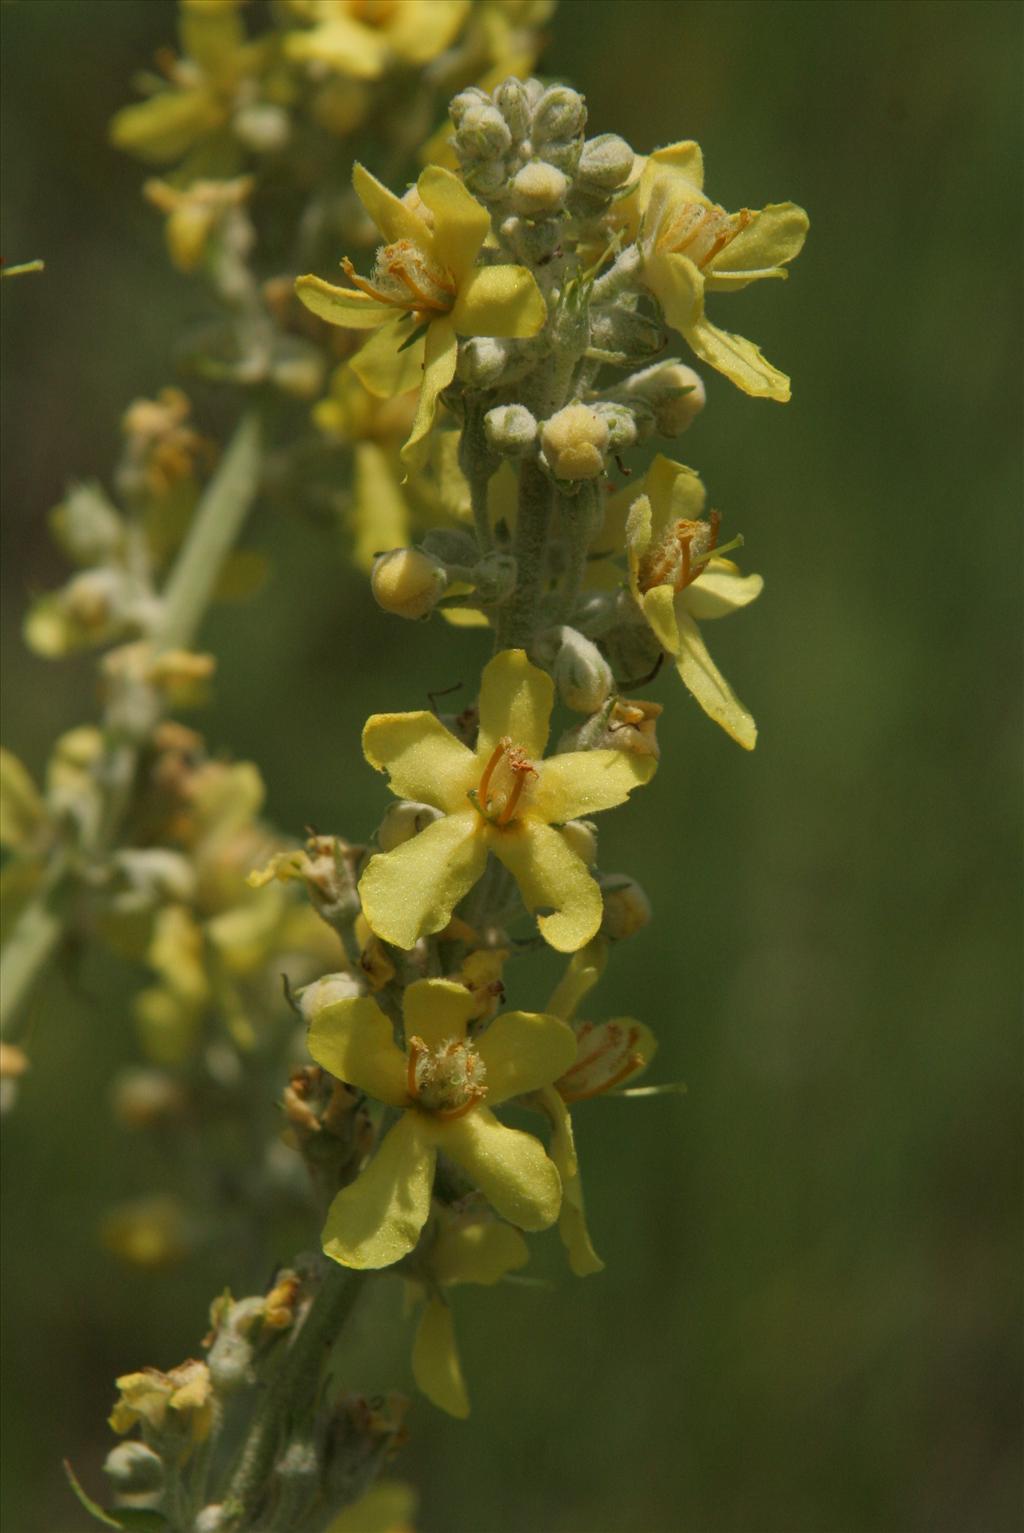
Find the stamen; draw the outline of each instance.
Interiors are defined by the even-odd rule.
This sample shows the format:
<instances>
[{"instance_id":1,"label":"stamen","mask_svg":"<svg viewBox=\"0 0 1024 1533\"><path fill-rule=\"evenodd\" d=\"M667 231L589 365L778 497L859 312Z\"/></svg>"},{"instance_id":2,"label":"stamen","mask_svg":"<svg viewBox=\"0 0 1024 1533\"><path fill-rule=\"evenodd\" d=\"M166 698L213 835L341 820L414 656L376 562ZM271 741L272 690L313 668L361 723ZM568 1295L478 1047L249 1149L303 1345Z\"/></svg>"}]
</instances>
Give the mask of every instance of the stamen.
<instances>
[{"instance_id":1,"label":"stamen","mask_svg":"<svg viewBox=\"0 0 1024 1533\"><path fill-rule=\"evenodd\" d=\"M512 747L511 737L505 736L498 740L481 778L478 790L478 801L481 809L486 812L488 801L488 792L491 779L499 762L507 750Z\"/></svg>"},{"instance_id":2,"label":"stamen","mask_svg":"<svg viewBox=\"0 0 1024 1533\"><path fill-rule=\"evenodd\" d=\"M509 751L509 766L515 776L513 788L505 805L498 818L497 825L506 825L513 817L518 803L522 795L528 775L538 776L537 771L527 759L521 750L514 748Z\"/></svg>"},{"instance_id":3,"label":"stamen","mask_svg":"<svg viewBox=\"0 0 1024 1533\"><path fill-rule=\"evenodd\" d=\"M407 1088L409 1096L414 1100L418 1099L420 1094L417 1077L417 1069L419 1061L427 1051L427 1046L424 1040L418 1036L413 1036L409 1042L407 1066Z\"/></svg>"}]
</instances>

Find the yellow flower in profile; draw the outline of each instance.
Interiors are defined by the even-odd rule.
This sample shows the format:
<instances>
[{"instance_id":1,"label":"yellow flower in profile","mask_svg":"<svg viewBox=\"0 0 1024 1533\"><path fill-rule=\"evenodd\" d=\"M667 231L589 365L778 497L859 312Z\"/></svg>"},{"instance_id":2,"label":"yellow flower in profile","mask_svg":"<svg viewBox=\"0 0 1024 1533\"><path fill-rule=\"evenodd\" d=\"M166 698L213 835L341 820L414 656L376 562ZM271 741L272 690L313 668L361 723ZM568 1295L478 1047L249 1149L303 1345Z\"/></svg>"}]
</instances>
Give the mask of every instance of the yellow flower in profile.
<instances>
[{"instance_id":1,"label":"yellow flower in profile","mask_svg":"<svg viewBox=\"0 0 1024 1533\"><path fill-rule=\"evenodd\" d=\"M568 1069L576 1056L576 1040L571 1028L557 1018L521 1012L502 1013L484 1032L468 1038L466 1030L477 1009L476 997L462 985L449 980L430 979L413 982L404 992L404 1050L395 1045L391 1021L370 997L338 1000L317 1010L307 1040L312 1057L331 1074L402 1113L358 1178L334 1196L323 1231L323 1251L342 1265L362 1269L388 1266L414 1250L429 1214L437 1153L442 1150L469 1178L501 1216L522 1229L546 1229L558 1217L561 1189L557 1170L537 1138L500 1123L491 1108L552 1083Z\"/></svg>"},{"instance_id":2,"label":"yellow flower in profile","mask_svg":"<svg viewBox=\"0 0 1024 1533\"><path fill-rule=\"evenodd\" d=\"M732 562L714 553L719 518L701 519L706 500L705 488L694 471L659 455L645 477L645 494L635 501L627 517L626 532L630 585L635 600L659 642L674 659L679 676L705 712L745 749L754 749L757 725L711 660L698 626L698 620L722 617L749 604L760 594L764 582L759 575L743 576Z\"/></svg>"},{"instance_id":3,"label":"yellow flower in profile","mask_svg":"<svg viewBox=\"0 0 1024 1533\"><path fill-rule=\"evenodd\" d=\"M703 161L698 145L685 142L657 151L647 161L628 209L618 216L626 222L638 218L638 244L643 259L639 278L657 299L669 324L684 337L695 354L749 394L785 402L790 396L790 380L770 364L751 341L718 328L705 317L705 294L735 291L764 278L786 279L785 265L800 253L810 224L805 211L792 203L772 204L759 211L727 212L703 194Z\"/></svg>"},{"instance_id":4,"label":"yellow flower in profile","mask_svg":"<svg viewBox=\"0 0 1024 1533\"><path fill-rule=\"evenodd\" d=\"M428 454L427 438L437 413L439 395L455 378L459 334L521 339L537 334L547 319L546 303L530 271L513 264L475 265L491 224L488 212L450 171L431 165L420 174L415 193L399 199L361 165L355 165L352 182L365 209L384 237L371 280L357 276L347 258L342 264L354 287L338 287L312 274L297 278L296 293L307 307L325 321L347 328L373 329L379 332L350 362L353 369L372 394L386 398L420 384L419 403L413 427L402 453L405 463L422 468ZM416 340L409 324L410 315L427 332Z\"/></svg>"},{"instance_id":5,"label":"yellow flower in profile","mask_svg":"<svg viewBox=\"0 0 1024 1533\"><path fill-rule=\"evenodd\" d=\"M363 80L377 80L390 68L398 66L423 66L448 48L470 10L470 0L289 0L289 8L296 16L314 23L310 30L288 32L285 41L285 53L291 59L324 67L347 77Z\"/></svg>"},{"instance_id":6,"label":"yellow flower in profile","mask_svg":"<svg viewBox=\"0 0 1024 1533\"><path fill-rule=\"evenodd\" d=\"M358 886L364 912L373 930L386 941L404 949L447 926L454 908L481 876L492 852L514 876L528 910L537 911L540 933L554 949L573 952L595 936L602 917L601 891L582 858L554 826L622 804L632 789L653 777L656 760L609 749L562 753L542 761L554 698L554 682L518 649L502 651L484 669L480 696L478 741L474 752L457 740L431 711L373 715L363 730L363 750L371 765L388 773L393 793L440 809L444 814L406 842L371 859Z\"/></svg>"},{"instance_id":7,"label":"yellow flower in profile","mask_svg":"<svg viewBox=\"0 0 1024 1533\"><path fill-rule=\"evenodd\" d=\"M563 1196L558 1229L574 1275L583 1276L602 1270L604 1264L595 1252L586 1223L582 1187L575 1148L569 1105L604 1093L644 1072L658 1047L652 1032L642 1023L627 1016L599 1024L574 1020L577 1007L602 976L607 958L607 942L599 938L575 954L549 1002L549 1011L572 1025L577 1041L577 1059L553 1085L539 1092L539 1102L552 1124L550 1152L562 1180Z\"/></svg>"},{"instance_id":8,"label":"yellow flower in profile","mask_svg":"<svg viewBox=\"0 0 1024 1533\"><path fill-rule=\"evenodd\" d=\"M464 1283L493 1286L509 1272L527 1265L529 1250L520 1232L480 1211L454 1212L448 1209L438 1209L439 1230L422 1262L423 1277L409 1280L412 1299L423 1304L413 1347L413 1372L418 1387L437 1407L461 1419L469 1414L469 1399L455 1340L452 1311L443 1291Z\"/></svg>"},{"instance_id":9,"label":"yellow flower in profile","mask_svg":"<svg viewBox=\"0 0 1024 1533\"><path fill-rule=\"evenodd\" d=\"M208 1436L213 1420L212 1383L208 1367L203 1361L189 1360L166 1373L150 1368L121 1376L115 1381L120 1395L109 1418L109 1426L119 1434L125 1434L141 1423L145 1437L166 1438L176 1446L178 1462L183 1462L194 1447Z\"/></svg>"}]
</instances>

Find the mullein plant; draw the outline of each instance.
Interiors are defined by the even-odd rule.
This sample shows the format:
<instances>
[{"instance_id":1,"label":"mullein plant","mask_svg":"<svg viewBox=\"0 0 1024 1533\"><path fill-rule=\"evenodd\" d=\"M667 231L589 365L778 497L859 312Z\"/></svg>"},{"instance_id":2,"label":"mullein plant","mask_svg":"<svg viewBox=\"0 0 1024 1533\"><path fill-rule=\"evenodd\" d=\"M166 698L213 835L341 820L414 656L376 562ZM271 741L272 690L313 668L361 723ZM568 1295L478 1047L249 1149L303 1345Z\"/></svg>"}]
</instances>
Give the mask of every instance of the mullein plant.
<instances>
[{"instance_id":1,"label":"mullein plant","mask_svg":"<svg viewBox=\"0 0 1024 1533\"><path fill-rule=\"evenodd\" d=\"M207 280L215 315L182 349L182 368L242 399L240 424L226 447L210 440L178 386L130 406L113 486L75 485L53 515L54 534L78 571L30 606L25 637L45 657L98 648L101 720L70 729L56 743L41 787L10 752L0 756L6 916L4 1106L30 1065L25 1006L49 962L89 937L147 966L150 979L132 1002L142 1054L112 1082L113 1110L127 1131L190 1136L209 1182L186 1204L160 1190L110 1211L102 1239L122 1259L153 1268L259 1224L273 1195L298 1201L321 1249L294 1257L259 1294L214 1299L202 1359L139 1369L117 1379L107 1510L71 1480L82 1504L107 1525L215 1533L368 1533L410 1526L411 1491L377 1478L404 1438L407 1400L349 1392L334 1346L368 1281L400 1276L414 1323L411 1370L420 1392L453 1417L471 1408L452 1317L459 1284L498 1285L529 1263L529 1235L556 1227L574 1275L602 1268L588 1228L571 1114L578 1101L666 1088L632 1085L656 1052L649 1018L590 1019L588 999L618 945L651 919L635 879L600 867L595 816L618 809L657 772L660 704L641 695L668 659L703 712L746 750L757 728L708 652L704 624L752 603L763 583L737 567L697 472L663 453L622 490L609 482L632 449L681 437L705 405L699 362L754 397L787 401L790 381L749 340L718 327L726 295L760 279L783 278L806 237L807 216L790 202L731 214L705 194L700 148L688 140L641 155L611 132L588 137L584 97L530 76L553 4L534 0L277 0L268 31L253 36L237 0L182 0L180 43L112 124L115 143L162 168L144 194L164 216L171 261ZM264 561L236 544L272 449L276 479L337 512L378 605L397 618L492 630L493 650L466 709L375 712L362 730L363 755L392 792L369 846L330 833L292 841L265 823L258 766L224 759L172 714L202 702L216 659L193 646L208 602L256 594ZM529 986L529 954L543 946L562 956L563 975L541 1011ZM230 1219L216 1194L237 1138Z\"/></svg>"}]
</instances>

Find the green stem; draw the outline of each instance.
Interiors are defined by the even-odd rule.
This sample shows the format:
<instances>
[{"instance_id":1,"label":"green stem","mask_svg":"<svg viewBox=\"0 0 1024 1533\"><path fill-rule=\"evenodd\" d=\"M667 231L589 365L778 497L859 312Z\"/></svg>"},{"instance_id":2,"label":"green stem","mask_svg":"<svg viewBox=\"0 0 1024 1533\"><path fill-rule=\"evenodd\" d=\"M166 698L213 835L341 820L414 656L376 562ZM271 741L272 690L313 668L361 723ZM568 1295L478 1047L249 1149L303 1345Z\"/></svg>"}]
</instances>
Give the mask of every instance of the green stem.
<instances>
[{"instance_id":1,"label":"green stem","mask_svg":"<svg viewBox=\"0 0 1024 1533\"><path fill-rule=\"evenodd\" d=\"M33 898L18 917L3 948L3 970L0 988L0 1034L5 1034L20 1010L38 976L51 960L64 931L68 884L65 872L61 869L48 887Z\"/></svg>"},{"instance_id":2,"label":"green stem","mask_svg":"<svg viewBox=\"0 0 1024 1533\"><path fill-rule=\"evenodd\" d=\"M566 555L562 601L562 618L565 623L570 623L582 590L586 571L589 543L595 530L599 505L596 483L592 481L581 484L576 495L559 497Z\"/></svg>"},{"instance_id":3,"label":"green stem","mask_svg":"<svg viewBox=\"0 0 1024 1533\"><path fill-rule=\"evenodd\" d=\"M513 550L516 561L517 581L515 589L507 602L497 612L496 649L519 647L529 650L535 637L540 599L543 593L546 548L553 498L553 486L536 462L524 462L520 474L517 524Z\"/></svg>"},{"instance_id":4,"label":"green stem","mask_svg":"<svg viewBox=\"0 0 1024 1533\"><path fill-rule=\"evenodd\" d=\"M494 540L490 522L488 503L488 486L497 466L497 460L488 445L483 431L482 414L479 408L469 404L459 446L459 463L469 486L472 511L479 550L482 557L494 549Z\"/></svg>"},{"instance_id":5,"label":"green stem","mask_svg":"<svg viewBox=\"0 0 1024 1533\"><path fill-rule=\"evenodd\" d=\"M317 1396L324 1357L342 1329L362 1289L364 1274L330 1265L300 1327L268 1388L262 1403L256 1413L223 1502L232 1527L241 1529L258 1507L266 1491L268 1478L286 1430L308 1410Z\"/></svg>"}]
</instances>

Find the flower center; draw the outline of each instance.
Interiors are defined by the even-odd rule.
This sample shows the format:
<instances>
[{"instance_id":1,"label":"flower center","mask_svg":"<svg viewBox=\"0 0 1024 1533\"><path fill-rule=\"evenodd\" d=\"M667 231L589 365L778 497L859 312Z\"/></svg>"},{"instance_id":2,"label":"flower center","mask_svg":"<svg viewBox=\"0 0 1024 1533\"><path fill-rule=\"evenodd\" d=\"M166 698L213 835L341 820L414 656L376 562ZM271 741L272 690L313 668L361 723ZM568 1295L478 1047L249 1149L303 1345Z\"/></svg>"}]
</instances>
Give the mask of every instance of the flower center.
<instances>
[{"instance_id":1,"label":"flower center","mask_svg":"<svg viewBox=\"0 0 1024 1533\"><path fill-rule=\"evenodd\" d=\"M464 1116L475 1104L486 1096L486 1066L472 1043L454 1038L447 1039L432 1048L421 1037L413 1036L409 1044L407 1074L407 1088L409 1095L417 1105L443 1119L450 1120Z\"/></svg>"},{"instance_id":2,"label":"flower center","mask_svg":"<svg viewBox=\"0 0 1024 1533\"><path fill-rule=\"evenodd\" d=\"M679 593L700 574L717 545L720 516L714 510L707 521L679 519L670 525L659 542L646 553L640 562L638 573L638 583L642 591L646 592L659 585L670 585Z\"/></svg>"},{"instance_id":3,"label":"flower center","mask_svg":"<svg viewBox=\"0 0 1024 1533\"><path fill-rule=\"evenodd\" d=\"M457 290L454 278L447 270L431 262L422 249L411 240L404 239L378 248L372 277L366 280L358 275L347 258L342 262L344 270L356 287L380 302L422 313L448 313L453 306Z\"/></svg>"},{"instance_id":4,"label":"flower center","mask_svg":"<svg viewBox=\"0 0 1024 1533\"><path fill-rule=\"evenodd\" d=\"M745 209L732 216L719 206L693 202L685 204L660 232L657 244L664 250L684 254L702 269L734 239L752 220L752 213Z\"/></svg>"},{"instance_id":5,"label":"flower center","mask_svg":"<svg viewBox=\"0 0 1024 1533\"><path fill-rule=\"evenodd\" d=\"M482 816L491 823L502 827L511 822L517 811L530 776L537 777L538 773L522 748L514 744L510 737L505 736L498 741L486 765L477 789L471 791L470 796Z\"/></svg>"}]
</instances>

